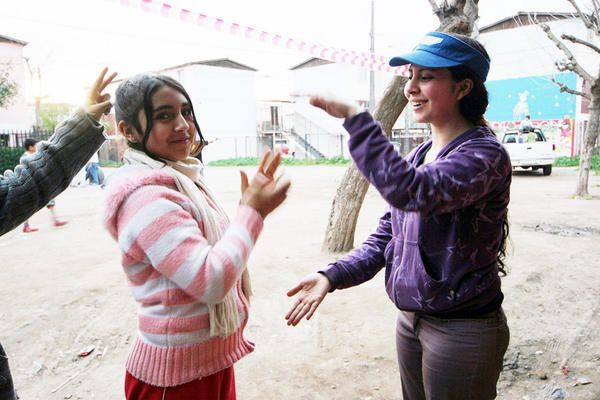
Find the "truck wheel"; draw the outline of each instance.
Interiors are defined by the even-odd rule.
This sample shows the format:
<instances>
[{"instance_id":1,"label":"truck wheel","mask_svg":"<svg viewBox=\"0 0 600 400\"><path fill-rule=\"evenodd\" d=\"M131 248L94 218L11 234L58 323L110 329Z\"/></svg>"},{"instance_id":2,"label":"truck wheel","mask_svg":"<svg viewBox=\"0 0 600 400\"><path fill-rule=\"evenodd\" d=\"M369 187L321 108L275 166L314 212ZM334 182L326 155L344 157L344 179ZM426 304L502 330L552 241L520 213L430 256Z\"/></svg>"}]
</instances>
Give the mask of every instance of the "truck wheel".
<instances>
[{"instance_id":1,"label":"truck wheel","mask_svg":"<svg viewBox=\"0 0 600 400\"><path fill-rule=\"evenodd\" d=\"M551 175L552 169L552 165L545 165L547 166L543 166L543 174L544 176L548 176Z\"/></svg>"}]
</instances>

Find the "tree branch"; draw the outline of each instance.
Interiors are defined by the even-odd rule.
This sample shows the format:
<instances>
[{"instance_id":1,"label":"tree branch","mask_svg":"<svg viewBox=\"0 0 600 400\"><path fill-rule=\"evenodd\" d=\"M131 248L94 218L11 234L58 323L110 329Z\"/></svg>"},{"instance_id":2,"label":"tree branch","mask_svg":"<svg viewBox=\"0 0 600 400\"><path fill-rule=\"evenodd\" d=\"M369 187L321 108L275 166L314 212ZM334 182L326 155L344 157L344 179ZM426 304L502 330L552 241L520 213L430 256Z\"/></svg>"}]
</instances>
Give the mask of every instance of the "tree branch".
<instances>
[{"instance_id":1,"label":"tree branch","mask_svg":"<svg viewBox=\"0 0 600 400\"><path fill-rule=\"evenodd\" d=\"M567 0L573 7L576 11L580 18L587 28L591 30L595 30L591 20L589 16L582 11L579 7L576 1L577 0Z\"/></svg>"},{"instance_id":2,"label":"tree branch","mask_svg":"<svg viewBox=\"0 0 600 400\"><path fill-rule=\"evenodd\" d=\"M480 0L467 0L464 6L463 11L466 16L471 20L474 21L472 26L475 26L476 22L479 18L478 13L478 1Z\"/></svg>"},{"instance_id":3,"label":"tree branch","mask_svg":"<svg viewBox=\"0 0 600 400\"><path fill-rule=\"evenodd\" d=\"M592 0L592 9L590 14L584 13L577 5L575 0L568 0L573 6L577 11L578 14L584 25L596 35L600 35L600 4L598 0Z\"/></svg>"},{"instance_id":4,"label":"tree branch","mask_svg":"<svg viewBox=\"0 0 600 400\"><path fill-rule=\"evenodd\" d=\"M564 53L568 60L568 62L561 63L569 70L573 71L583 79L589 82L593 82L594 80L593 76L586 71L581 67L571 51L567 48L565 44L558 39L553 33L547 24L540 24L541 29L545 32L549 39L554 42L558 49Z\"/></svg>"},{"instance_id":5,"label":"tree branch","mask_svg":"<svg viewBox=\"0 0 600 400\"><path fill-rule=\"evenodd\" d=\"M571 42L583 45L597 52L598 53L600 53L600 48L591 43L588 42L584 40L580 39L568 34L562 34L561 37L562 39L571 41Z\"/></svg>"},{"instance_id":6,"label":"tree branch","mask_svg":"<svg viewBox=\"0 0 600 400\"><path fill-rule=\"evenodd\" d=\"M557 81L553 78L551 78L552 82L558 86L559 86L560 90L560 92L565 92L579 96L583 97L589 100L591 100L591 98L590 94L589 94L569 88L568 86L562 83Z\"/></svg>"},{"instance_id":7,"label":"tree branch","mask_svg":"<svg viewBox=\"0 0 600 400\"><path fill-rule=\"evenodd\" d=\"M429 0L429 2L431 6L434 13L435 14L437 14L439 10L439 8L435 0Z\"/></svg>"},{"instance_id":8,"label":"tree branch","mask_svg":"<svg viewBox=\"0 0 600 400\"><path fill-rule=\"evenodd\" d=\"M466 0L450 0L452 1L448 4L446 5L451 6L461 10L463 9L466 2ZM447 4L447 0L446 0L446 2Z\"/></svg>"}]
</instances>

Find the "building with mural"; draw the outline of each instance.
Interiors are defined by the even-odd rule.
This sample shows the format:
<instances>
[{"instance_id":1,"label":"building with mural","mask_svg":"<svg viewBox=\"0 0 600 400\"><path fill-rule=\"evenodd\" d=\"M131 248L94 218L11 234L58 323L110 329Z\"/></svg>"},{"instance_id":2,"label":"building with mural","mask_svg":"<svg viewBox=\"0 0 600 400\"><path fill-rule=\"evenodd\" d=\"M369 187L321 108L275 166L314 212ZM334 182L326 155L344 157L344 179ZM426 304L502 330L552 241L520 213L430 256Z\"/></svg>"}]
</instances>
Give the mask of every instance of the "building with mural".
<instances>
[{"instance_id":1,"label":"building with mural","mask_svg":"<svg viewBox=\"0 0 600 400\"><path fill-rule=\"evenodd\" d=\"M585 26L571 13L545 12L519 12L480 29L478 38L485 46L492 60L491 69L486 83L490 96L490 103L485 116L499 136L506 130L518 128L526 115L530 115L533 125L542 128L547 136L556 146L560 155L578 154L589 115L586 101L575 95L560 91L554 80L577 90L586 90L585 85L574 72L558 72L554 62L565 57L547 37L538 24L546 22L557 36L566 33L590 40ZM294 90L299 93L332 92L364 104L368 98L368 70L357 66L338 64L316 58L312 58L292 68ZM293 118L291 126L307 138L326 155L337 152L343 154L339 138L344 133L339 122L313 109L302 99L298 99L289 115ZM597 54L583 46L567 45L587 71L596 73L598 66ZM394 129L403 136L411 136L426 131L426 127L413 123L408 107L395 124ZM376 91L378 100L392 78L392 73L376 73Z\"/></svg>"},{"instance_id":2,"label":"building with mural","mask_svg":"<svg viewBox=\"0 0 600 400\"><path fill-rule=\"evenodd\" d=\"M518 128L525 116L529 114L534 126L540 126L552 142L556 144L559 154L564 155L578 154L581 143L581 138L586 127L588 117L587 102L580 97L560 90L553 80L564 84L573 89L586 91L585 85L574 72L558 72L554 62L565 57L548 38L538 24L546 22L557 37L564 33L591 40L584 25L572 13L526 13L522 12L481 28L479 40L484 44L492 59L492 67L486 84L490 95L490 103L486 116L496 131L501 134L505 129ZM567 45L582 66L594 74L598 72L598 56L584 46Z\"/></svg>"}]
</instances>

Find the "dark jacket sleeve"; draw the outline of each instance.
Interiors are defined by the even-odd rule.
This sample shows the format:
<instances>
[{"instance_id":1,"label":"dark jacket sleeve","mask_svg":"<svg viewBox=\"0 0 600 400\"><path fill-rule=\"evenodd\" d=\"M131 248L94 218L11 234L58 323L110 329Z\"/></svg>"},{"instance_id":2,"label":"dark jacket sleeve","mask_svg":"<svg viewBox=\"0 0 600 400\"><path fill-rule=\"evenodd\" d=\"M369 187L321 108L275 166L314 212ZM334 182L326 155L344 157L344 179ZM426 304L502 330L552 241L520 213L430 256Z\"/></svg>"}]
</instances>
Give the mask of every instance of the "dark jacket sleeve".
<instances>
[{"instance_id":1,"label":"dark jacket sleeve","mask_svg":"<svg viewBox=\"0 0 600 400\"><path fill-rule=\"evenodd\" d=\"M333 263L329 264L327 268L319 272L323 274L328 278L332 285L332 289L341 289L358 285L371 279L385 266L385 250L392 237L391 216L391 212L387 211L380 219L376 231L372 234L358 247L342 258Z\"/></svg>"},{"instance_id":2,"label":"dark jacket sleeve","mask_svg":"<svg viewBox=\"0 0 600 400\"><path fill-rule=\"evenodd\" d=\"M103 127L80 109L74 113L71 117L57 127L52 137L46 142L40 142L37 147L37 153L24 159L22 163L16 167L14 171L6 171L4 175L0 175L0 235L11 230L47 204L50 200L66 189L72 179L104 142Z\"/></svg>"},{"instance_id":3,"label":"dark jacket sleeve","mask_svg":"<svg viewBox=\"0 0 600 400\"><path fill-rule=\"evenodd\" d=\"M415 211L427 215L445 213L468 206L497 189L499 185L510 184L511 165L508 155L499 142L492 137L480 137L467 140L442 157L431 163L418 167L414 167L397 153L392 144L383 133L381 126L366 111L346 120L344 125L350 134L349 147L352 157L358 168L369 181L380 193L390 206L407 211Z\"/></svg>"}]
</instances>

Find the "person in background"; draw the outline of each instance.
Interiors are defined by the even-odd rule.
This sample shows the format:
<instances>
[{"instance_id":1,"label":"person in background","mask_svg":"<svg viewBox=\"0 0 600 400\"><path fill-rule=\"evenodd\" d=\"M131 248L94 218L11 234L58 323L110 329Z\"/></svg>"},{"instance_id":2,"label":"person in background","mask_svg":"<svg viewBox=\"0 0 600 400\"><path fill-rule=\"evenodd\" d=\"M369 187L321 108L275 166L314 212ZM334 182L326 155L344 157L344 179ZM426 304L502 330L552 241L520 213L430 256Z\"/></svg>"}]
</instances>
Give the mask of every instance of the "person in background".
<instances>
[{"instance_id":1,"label":"person in background","mask_svg":"<svg viewBox=\"0 0 600 400\"><path fill-rule=\"evenodd\" d=\"M90 177L89 178L90 183L93 185L99 185L102 183L100 179L100 172L99 159L98 152L95 152L92 156L88 163L86 167L86 178Z\"/></svg>"},{"instance_id":2,"label":"person in background","mask_svg":"<svg viewBox=\"0 0 600 400\"><path fill-rule=\"evenodd\" d=\"M529 132L533 130L533 125L529 114L525 115L525 119L521 122L520 129L524 132Z\"/></svg>"},{"instance_id":3,"label":"person in background","mask_svg":"<svg viewBox=\"0 0 600 400\"><path fill-rule=\"evenodd\" d=\"M25 152L20 159L20 164L25 160L23 159L30 157L36 153L36 149L37 141L31 138L27 138L24 143ZM50 211L54 226L59 227L64 225L68 223L68 221L62 220L59 219L56 214L55 207L56 201L52 198L46 206L46 208ZM22 230L25 233L30 233L38 231L38 228L34 228L29 225L29 220L25 220Z\"/></svg>"}]
</instances>

